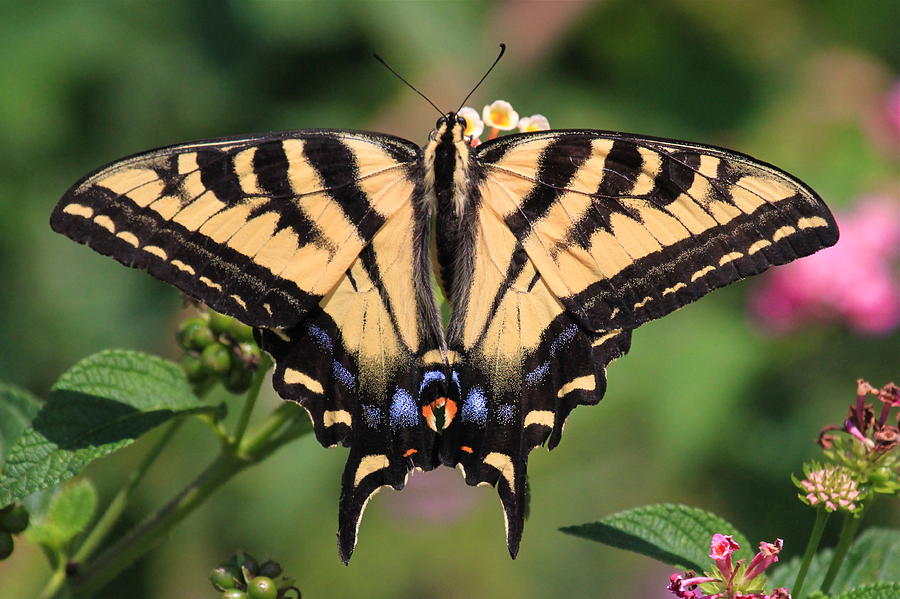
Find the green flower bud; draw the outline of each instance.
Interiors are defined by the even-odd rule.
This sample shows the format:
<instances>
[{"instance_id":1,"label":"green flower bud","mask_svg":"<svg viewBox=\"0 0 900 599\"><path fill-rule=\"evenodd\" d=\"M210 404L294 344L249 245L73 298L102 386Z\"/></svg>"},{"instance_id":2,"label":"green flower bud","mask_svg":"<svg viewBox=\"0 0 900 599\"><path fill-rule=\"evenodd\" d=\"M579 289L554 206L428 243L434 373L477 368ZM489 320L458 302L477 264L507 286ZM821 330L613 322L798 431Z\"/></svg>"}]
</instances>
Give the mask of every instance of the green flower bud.
<instances>
[{"instance_id":1,"label":"green flower bud","mask_svg":"<svg viewBox=\"0 0 900 599\"><path fill-rule=\"evenodd\" d=\"M269 560L260 565L258 572L260 576L268 577L274 579L281 575L283 570L281 566L277 561Z\"/></svg>"},{"instance_id":2,"label":"green flower bud","mask_svg":"<svg viewBox=\"0 0 900 599\"><path fill-rule=\"evenodd\" d=\"M252 372L248 370L238 361L234 361L231 368L228 373L223 382L226 389L232 393L241 393L248 390L252 382L253 376Z\"/></svg>"},{"instance_id":3,"label":"green flower bud","mask_svg":"<svg viewBox=\"0 0 900 599\"><path fill-rule=\"evenodd\" d=\"M253 578L248 582L247 589L247 595L248 599L276 599L278 592L277 586L271 578L264 576L258 576Z\"/></svg>"},{"instance_id":4,"label":"green flower bud","mask_svg":"<svg viewBox=\"0 0 900 599\"><path fill-rule=\"evenodd\" d=\"M209 580L218 591L238 588L241 578L241 574L240 569L228 564L223 564L210 571Z\"/></svg>"},{"instance_id":5,"label":"green flower bud","mask_svg":"<svg viewBox=\"0 0 900 599\"><path fill-rule=\"evenodd\" d=\"M178 328L177 339L180 346L185 349L190 349L201 350L215 342L215 335L210 327L203 318L195 317L181 322Z\"/></svg>"},{"instance_id":6,"label":"green flower bud","mask_svg":"<svg viewBox=\"0 0 900 599\"><path fill-rule=\"evenodd\" d=\"M0 514L0 530L4 530L14 534L20 533L28 527L29 519L29 515L26 509L20 504L16 503L4 509Z\"/></svg>"},{"instance_id":7,"label":"green flower bud","mask_svg":"<svg viewBox=\"0 0 900 599\"><path fill-rule=\"evenodd\" d=\"M205 348L202 352L201 357L201 361L206 368L217 375L223 375L227 373L231 367L232 361L231 352L229 348L222 344L218 343L213 343Z\"/></svg>"},{"instance_id":8,"label":"green flower bud","mask_svg":"<svg viewBox=\"0 0 900 599\"><path fill-rule=\"evenodd\" d=\"M259 563L254 557L247 553L244 553L244 559L241 564L240 568L242 572L245 581L249 581L256 576L259 567Z\"/></svg>"},{"instance_id":9,"label":"green flower bud","mask_svg":"<svg viewBox=\"0 0 900 599\"><path fill-rule=\"evenodd\" d=\"M5 559L11 555L14 547L14 541L12 535L6 531L0 531L0 560Z\"/></svg>"},{"instance_id":10,"label":"green flower bud","mask_svg":"<svg viewBox=\"0 0 900 599\"><path fill-rule=\"evenodd\" d=\"M200 357L190 353L184 355L180 361L181 366L190 382L195 383L199 383L206 379L208 374Z\"/></svg>"},{"instance_id":11,"label":"green flower bud","mask_svg":"<svg viewBox=\"0 0 900 599\"><path fill-rule=\"evenodd\" d=\"M221 599L247 599L247 595L244 591L237 589L230 589L222 592Z\"/></svg>"},{"instance_id":12,"label":"green flower bud","mask_svg":"<svg viewBox=\"0 0 900 599\"><path fill-rule=\"evenodd\" d=\"M246 364L255 368L258 366L261 358L261 350L255 342L243 342L238 345L236 350L242 361Z\"/></svg>"}]
</instances>

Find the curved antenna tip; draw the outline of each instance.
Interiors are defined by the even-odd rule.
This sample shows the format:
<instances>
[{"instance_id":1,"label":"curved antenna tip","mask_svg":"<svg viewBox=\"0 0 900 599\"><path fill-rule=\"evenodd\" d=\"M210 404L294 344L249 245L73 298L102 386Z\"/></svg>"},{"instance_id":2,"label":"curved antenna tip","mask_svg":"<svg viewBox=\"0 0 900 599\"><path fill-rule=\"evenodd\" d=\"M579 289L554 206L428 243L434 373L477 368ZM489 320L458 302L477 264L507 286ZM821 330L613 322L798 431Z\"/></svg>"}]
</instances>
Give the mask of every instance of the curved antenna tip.
<instances>
[{"instance_id":1,"label":"curved antenna tip","mask_svg":"<svg viewBox=\"0 0 900 599\"><path fill-rule=\"evenodd\" d=\"M506 49L506 44L501 42L499 45L500 47L500 51L493 63L488 69L476 85L472 89L462 102L456 112L458 112L465 104L468 100L492 71L504 54Z\"/></svg>"}]
</instances>

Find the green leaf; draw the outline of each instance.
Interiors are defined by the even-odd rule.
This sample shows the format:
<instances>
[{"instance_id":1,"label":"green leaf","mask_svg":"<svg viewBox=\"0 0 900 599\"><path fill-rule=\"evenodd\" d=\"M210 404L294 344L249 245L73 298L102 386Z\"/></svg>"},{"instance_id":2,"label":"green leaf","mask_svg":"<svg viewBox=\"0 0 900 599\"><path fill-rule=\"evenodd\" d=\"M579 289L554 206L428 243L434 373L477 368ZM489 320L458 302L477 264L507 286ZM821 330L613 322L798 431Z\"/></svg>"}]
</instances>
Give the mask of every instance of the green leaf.
<instances>
[{"instance_id":1,"label":"green leaf","mask_svg":"<svg viewBox=\"0 0 900 599\"><path fill-rule=\"evenodd\" d=\"M766 575L769 587L774 588L785 587L791 590L800 567L802 556L796 556L786 562L781 562L772 566L766 571ZM818 552L811 561L803 587L810 593L820 587L831 560L832 549L825 549ZM805 590L804 595L808 594Z\"/></svg>"},{"instance_id":2,"label":"green leaf","mask_svg":"<svg viewBox=\"0 0 900 599\"><path fill-rule=\"evenodd\" d=\"M900 582L900 530L882 528L869 528L859 535L850 548L832 587L834 594L858 587L879 582Z\"/></svg>"},{"instance_id":3,"label":"green leaf","mask_svg":"<svg viewBox=\"0 0 900 599\"><path fill-rule=\"evenodd\" d=\"M869 528L857 537L850 549L832 586L832 594L844 592L854 588L881 582L900 582L900 530L882 528ZM820 587L831 560L832 550L826 549L818 553L812 560L804 587L812 590ZM776 587L783 586L790 588L799 569L800 557L796 557L786 563L772 568L768 577L771 586Z\"/></svg>"},{"instance_id":4,"label":"green leaf","mask_svg":"<svg viewBox=\"0 0 900 599\"><path fill-rule=\"evenodd\" d=\"M892 582L883 582L859 587L836 596L835 599L895 599L900 596L900 583Z\"/></svg>"},{"instance_id":5,"label":"green leaf","mask_svg":"<svg viewBox=\"0 0 900 599\"><path fill-rule=\"evenodd\" d=\"M2 472L2 466L13 445L19 438L24 430L28 427L40 408L40 402L31 394L23 390L0 382L0 472Z\"/></svg>"},{"instance_id":6,"label":"green leaf","mask_svg":"<svg viewBox=\"0 0 900 599\"><path fill-rule=\"evenodd\" d=\"M47 402L10 452L4 473L0 477L0 505L7 504L76 475L91 462L126 446L151 429L175 417L193 413L213 411L215 407L202 404L192 391L182 370L175 363L135 351L107 350L83 359L63 375L53 388Z\"/></svg>"},{"instance_id":7,"label":"green leaf","mask_svg":"<svg viewBox=\"0 0 900 599\"><path fill-rule=\"evenodd\" d=\"M26 534L30 541L55 549L60 549L77 535L87 528L93 518L97 503L97 491L89 479L80 479L63 486L50 500L48 509L41 519L30 526Z\"/></svg>"},{"instance_id":8,"label":"green leaf","mask_svg":"<svg viewBox=\"0 0 900 599\"><path fill-rule=\"evenodd\" d=\"M731 534L741 547L736 557L750 557L749 542L731 524L711 513L684 505L660 504L641 507L611 515L597 522L561 528L562 532L642 554L679 568L690 569L700 572L710 569L709 546L712 535L716 533Z\"/></svg>"}]
</instances>

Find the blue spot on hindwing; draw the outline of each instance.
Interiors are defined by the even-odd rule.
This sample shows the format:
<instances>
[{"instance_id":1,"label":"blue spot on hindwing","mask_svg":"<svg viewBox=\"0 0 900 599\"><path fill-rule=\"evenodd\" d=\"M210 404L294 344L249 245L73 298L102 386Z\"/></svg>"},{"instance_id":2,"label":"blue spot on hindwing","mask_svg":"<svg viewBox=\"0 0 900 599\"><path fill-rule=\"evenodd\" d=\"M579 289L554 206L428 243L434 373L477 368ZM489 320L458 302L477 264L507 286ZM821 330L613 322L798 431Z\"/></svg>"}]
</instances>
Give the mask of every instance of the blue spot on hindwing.
<instances>
[{"instance_id":1,"label":"blue spot on hindwing","mask_svg":"<svg viewBox=\"0 0 900 599\"><path fill-rule=\"evenodd\" d=\"M398 388L392 399L389 419L391 427L395 429L399 427L414 427L418 425L419 421L419 411L417 403L413 398L406 390Z\"/></svg>"},{"instance_id":2,"label":"blue spot on hindwing","mask_svg":"<svg viewBox=\"0 0 900 599\"><path fill-rule=\"evenodd\" d=\"M544 378L548 374L550 367L550 361L544 361L543 363L533 370L525 375L524 379L527 386L534 386Z\"/></svg>"},{"instance_id":3,"label":"blue spot on hindwing","mask_svg":"<svg viewBox=\"0 0 900 599\"><path fill-rule=\"evenodd\" d=\"M514 423L516 410L515 406L510 404L503 404L497 409L496 418L499 423L505 426L511 425Z\"/></svg>"},{"instance_id":4,"label":"blue spot on hindwing","mask_svg":"<svg viewBox=\"0 0 900 599\"><path fill-rule=\"evenodd\" d=\"M426 386L435 381L440 380L446 380L445 376L441 371L430 370L432 371L427 371L423 374L421 384L420 382L419 394L421 395Z\"/></svg>"},{"instance_id":5,"label":"blue spot on hindwing","mask_svg":"<svg viewBox=\"0 0 900 599\"><path fill-rule=\"evenodd\" d=\"M313 338L313 339L320 348L326 351L330 354L333 350L333 343L328 333L321 328L313 324L308 324L307 329Z\"/></svg>"},{"instance_id":6,"label":"blue spot on hindwing","mask_svg":"<svg viewBox=\"0 0 900 599\"><path fill-rule=\"evenodd\" d=\"M563 330L551 344L550 350L550 354L554 355L574 338L577 332L577 325L570 325Z\"/></svg>"},{"instance_id":7,"label":"blue spot on hindwing","mask_svg":"<svg viewBox=\"0 0 900 599\"><path fill-rule=\"evenodd\" d=\"M564 329L560 333L552 342L549 349L549 353L551 357L555 357L558 352L566 347L576 335L579 328L575 325L570 325ZM550 361L548 360L543 362L538 366L524 376L526 386L533 387L546 377L550 370Z\"/></svg>"},{"instance_id":8,"label":"blue spot on hindwing","mask_svg":"<svg viewBox=\"0 0 900 599\"><path fill-rule=\"evenodd\" d=\"M482 427L486 426L488 412L487 405L487 400L481 387L474 387L468 393L462 407L461 415L461 419L466 422L472 422Z\"/></svg>"},{"instance_id":9,"label":"blue spot on hindwing","mask_svg":"<svg viewBox=\"0 0 900 599\"><path fill-rule=\"evenodd\" d=\"M363 417L367 426L371 428L378 428L380 424L382 412L378 407L370 405L363 405L362 407Z\"/></svg>"},{"instance_id":10,"label":"blue spot on hindwing","mask_svg":"<svg viewBox=\"0 0 900 599\"><path fill-rule=\"evenodd\" d=\"M356 386L356 377L337 360L332 360L332 370L334 377L350 390L354 390Z\"/></svg>"},{"instance_id":11,"label":"blue spot on hindwing","mask_svg":"<svg viewBox=\"0 0 900 599\"><path fill-rule=\"evenodd\" d=\"M462 396L462 391L458 373L456 370L452 370L451 375L451 381L455 384L457 391L457 396L460 397Z\"/></svg>"}]
</instances>

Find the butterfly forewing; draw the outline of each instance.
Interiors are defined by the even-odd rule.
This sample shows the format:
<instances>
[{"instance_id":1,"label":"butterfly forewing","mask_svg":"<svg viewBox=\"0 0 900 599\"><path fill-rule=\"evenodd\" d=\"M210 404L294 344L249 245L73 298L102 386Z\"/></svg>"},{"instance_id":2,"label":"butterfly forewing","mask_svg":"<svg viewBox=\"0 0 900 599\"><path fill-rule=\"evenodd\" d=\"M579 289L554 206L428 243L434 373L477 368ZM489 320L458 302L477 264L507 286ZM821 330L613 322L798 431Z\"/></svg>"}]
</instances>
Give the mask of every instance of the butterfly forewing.
<instances>
[{"instance_id":1,"label":"butterfly forewing","mask_svg":"<svg viewBox=\"0 0 900 599\"><path fill-rule=\"evenodd\" d=\"M293 325L331 289L401 201L367 193L404 177L405 170L417 160L418 148L395 138L346 132L306 131L256 137L214 140L159 149L119 161L95 171L67 191L50 219L54 229L128 265L144 269L217 310L255 326L284 327Z\"/></svg>"},{"instance_id":2,"label":"butterfly forewing","mask_svg":"<svg viewBox=\"0 0 900 599\"><path fill-rule=\"evenodd\" d=\"M546 132L507 137L480 147L477 156L486 173L479 189L492 199L492 208L510 228L557 298L590 329L631 328L664 315L722 285L812 253L837 241L837 230L828 208L809 187L780 170L739 153L709 146L608 132L575 130Z\"/></svg>"}]
</instances>

